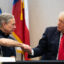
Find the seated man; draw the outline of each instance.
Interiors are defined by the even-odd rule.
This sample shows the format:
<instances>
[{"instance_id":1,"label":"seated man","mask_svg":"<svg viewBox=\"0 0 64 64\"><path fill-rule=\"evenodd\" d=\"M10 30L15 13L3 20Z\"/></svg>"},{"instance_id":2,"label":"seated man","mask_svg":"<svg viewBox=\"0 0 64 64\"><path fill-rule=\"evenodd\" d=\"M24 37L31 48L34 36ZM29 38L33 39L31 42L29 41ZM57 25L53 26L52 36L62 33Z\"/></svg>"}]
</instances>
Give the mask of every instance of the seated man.
<instances>
[{"instance_id":1,"label":"seated man","mask_svg":"<svg viewBox=\"0 0 64 64\"><path fill-rule=\"evenodd\" d=\"M15 57L16 55L15 48L12 46L17 46L22 47L23 50L25 47L25 46L28 47L29 47L29 46L22 43L20 43L14 40L15 39L10 36L10 35L14 30L16 28L15 24L15 20L13 15L6 13L2 13L0 16L0 43L1 47L0 48L2 51L2 55L5 57Z\"/></svg>"},{"instance_id":2,"label":"seated man","mask_svg":"<svg viewBox=\"0 0 64 64\"><path fill-rule=\"evenodd\" d=\"M0 38L4 38L13 39L14 40L10 35L13 30L14 30L15 26L14 17L11 15L7 14L3 14L1 15L0 16ZM0 47L2 51L2 55L5 57L9 57L14 56L15 58L16 54L15 49L14 47L10 47L2 46Z\"/></svg>"}]
</instances>

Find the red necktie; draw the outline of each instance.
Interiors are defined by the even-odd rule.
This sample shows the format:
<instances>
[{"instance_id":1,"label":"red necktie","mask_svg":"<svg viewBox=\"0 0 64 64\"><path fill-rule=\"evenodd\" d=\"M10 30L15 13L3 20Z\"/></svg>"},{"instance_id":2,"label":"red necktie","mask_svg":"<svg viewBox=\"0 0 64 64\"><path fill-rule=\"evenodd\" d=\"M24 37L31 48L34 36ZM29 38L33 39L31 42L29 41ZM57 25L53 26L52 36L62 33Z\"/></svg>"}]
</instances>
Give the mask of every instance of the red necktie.
<instances>
[{"instance_id":1,"label":"red necktie","mask_svg":"<svg viewBox=\"0 0 64 64\"><path fill-rule=\"evenodd\" d=\"M58 54L58 60L64 60L64 33L62 37L61 37L59 49Z\"/></svg>"}]
</instances>

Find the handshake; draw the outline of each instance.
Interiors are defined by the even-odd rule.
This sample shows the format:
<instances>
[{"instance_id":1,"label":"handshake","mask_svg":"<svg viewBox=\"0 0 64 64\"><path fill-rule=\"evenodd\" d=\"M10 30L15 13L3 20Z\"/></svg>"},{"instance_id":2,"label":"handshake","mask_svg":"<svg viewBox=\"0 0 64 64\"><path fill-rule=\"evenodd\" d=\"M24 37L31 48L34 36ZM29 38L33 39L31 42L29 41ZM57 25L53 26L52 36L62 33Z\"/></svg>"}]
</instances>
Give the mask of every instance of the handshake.
<instances>
[{"instance_id":1,"label":"handshake","mask_svg":"<svg viewBox=\"0 0 64 64\"><path fill-rule=\"evenodd\" d=\"M0 38L0 45L2 46L13 47L11 46L16 47L21 47L23 51L28 52L30 55L32 53L32 49L29 45L22 43L18 43L20 42L10 39L4 38Z\"/></svg>"},{"instance_id":2,"label":"handshake","mask_svg":"<svg viewBox=\"0 0 64 64\"><path fill-rule=\"evenodd\" d=\"M22 47L21 47L23 51L28 52L28 54L32 54L32 49L29 45L25 44L22 44Z\"/></svg>"}]
</instances>

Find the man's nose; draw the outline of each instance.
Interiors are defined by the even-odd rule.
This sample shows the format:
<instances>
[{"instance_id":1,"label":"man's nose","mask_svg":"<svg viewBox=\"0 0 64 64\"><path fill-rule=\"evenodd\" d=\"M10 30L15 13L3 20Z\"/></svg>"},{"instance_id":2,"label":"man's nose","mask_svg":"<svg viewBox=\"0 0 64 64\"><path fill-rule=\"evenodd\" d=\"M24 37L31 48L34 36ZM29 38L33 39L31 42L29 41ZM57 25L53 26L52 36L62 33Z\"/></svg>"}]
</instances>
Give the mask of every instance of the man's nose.
<instances>
[{"instance_id":1,"label":"man's nose","mask_svg":"<svg viewBox=\"0 0 64 64\"><path fill-rule=\"evenodd\" d=\"M58 21L58 25L62 24L60 23L62 22Z\"/></svg>"},{"instance_id":2,"label":"man's nose","mask_svg":"<svg viewBox=\"0 0 64 64\"><path fill-rule=\"evenodd\" d=\"M14 25L14 28L16 28L16 25Z\"/></svg>"}]
</instances>

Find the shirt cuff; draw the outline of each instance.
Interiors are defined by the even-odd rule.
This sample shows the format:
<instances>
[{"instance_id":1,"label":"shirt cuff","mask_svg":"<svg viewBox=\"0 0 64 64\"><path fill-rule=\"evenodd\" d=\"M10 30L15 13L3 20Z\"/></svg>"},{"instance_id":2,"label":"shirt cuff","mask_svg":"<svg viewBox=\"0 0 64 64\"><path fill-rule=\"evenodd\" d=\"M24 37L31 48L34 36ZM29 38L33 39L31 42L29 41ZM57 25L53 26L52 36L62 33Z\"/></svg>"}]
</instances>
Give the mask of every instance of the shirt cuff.
<instances>
[{"instance_id":1,"label":"shirt cuff","mask_svg":"<svg viewBox=\"0 0 64 64\"><path fill-rule=\"evenodd\" d=\"M34 51L33 48L30 55L32 55L33 57L34 53Z\"/></svg>"}]
</instances>

